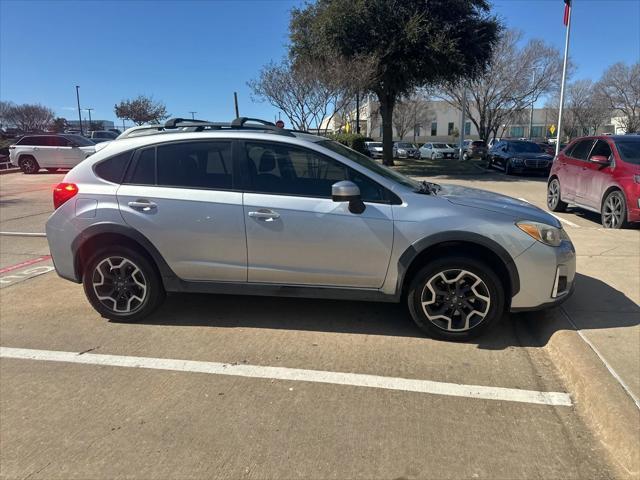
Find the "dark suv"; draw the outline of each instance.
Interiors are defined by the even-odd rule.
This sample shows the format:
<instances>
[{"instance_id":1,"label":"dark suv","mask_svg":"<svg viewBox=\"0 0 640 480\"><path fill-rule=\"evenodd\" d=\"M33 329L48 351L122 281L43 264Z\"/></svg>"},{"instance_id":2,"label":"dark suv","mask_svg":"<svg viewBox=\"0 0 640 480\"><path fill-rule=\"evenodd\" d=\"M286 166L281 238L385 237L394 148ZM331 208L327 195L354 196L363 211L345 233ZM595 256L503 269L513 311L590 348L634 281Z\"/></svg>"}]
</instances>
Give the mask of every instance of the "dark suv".
<instances>
[{"instance_id":1,"label":"dark suv","mask_svg":"<svg viewBox=\"0 0 640 480\"><path fill-rule=\"evenodd\" d=\"M488 151L487 147L485 142L481 140L467 140L464 142L462 156L463 160L468 160L474 158L482 159L486 158Z\"/></svg>"}]
</instances>

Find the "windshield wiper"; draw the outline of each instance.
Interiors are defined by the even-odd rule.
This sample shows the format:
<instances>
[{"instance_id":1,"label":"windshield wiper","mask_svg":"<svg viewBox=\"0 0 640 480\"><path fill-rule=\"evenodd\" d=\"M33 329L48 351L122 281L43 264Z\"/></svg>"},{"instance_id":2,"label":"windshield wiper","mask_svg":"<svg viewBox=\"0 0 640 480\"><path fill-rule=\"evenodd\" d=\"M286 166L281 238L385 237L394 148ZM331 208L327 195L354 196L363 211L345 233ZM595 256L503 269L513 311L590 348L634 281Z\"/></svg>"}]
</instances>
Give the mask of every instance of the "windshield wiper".
<instances>
[{"instance_id":1,"label":"windshield wiper","mask_svg":"<svg viewBox=\"0 0 640 480\"><path fill-rule=\"evenodd\" d=\"M424 181L422 181L416 191L419 193L423 193L432 195L436 195L441 189L441 186L435 183Z\"/></svg>"}]
</instances>

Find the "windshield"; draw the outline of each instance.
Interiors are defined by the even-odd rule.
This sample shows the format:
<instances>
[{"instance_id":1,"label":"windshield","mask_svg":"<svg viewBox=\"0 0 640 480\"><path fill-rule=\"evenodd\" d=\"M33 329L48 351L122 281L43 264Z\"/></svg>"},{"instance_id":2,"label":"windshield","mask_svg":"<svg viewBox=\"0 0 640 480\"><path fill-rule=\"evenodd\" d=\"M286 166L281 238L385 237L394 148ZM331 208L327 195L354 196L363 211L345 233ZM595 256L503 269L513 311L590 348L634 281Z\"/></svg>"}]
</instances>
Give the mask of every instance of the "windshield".
<instances>
[{"instance_id":1,"label":"windshield","mask_svg":"<svg viewBox=\"0 0 640 480\"><path fill-rule=\"evenodd\" d=\"M623 161L631 164L640 165L640 141L636 140L614 140L619 153Z\"/></svg>"},{"instance_id":2,"label":"windshield","mask_svg":"<svg viewBox=\"0 0 640 480\"><path fill-rule=\"evenodd\" d=\"M441 143L435 143L437 144L433 144L433 148L440 149L445 149L449 148L449 146L445 144Z\"/></svg>"},{"instance_id":3,"label":"windshield","mask_svg":"<svg viewBox=\"0 0 640 480\"><path fill-rule=\"evenodd\" d=\"M515 152L522 153L542 153L541 147L534 143L526 142L515 142L510 144L510 149Z\"/></svg>"},{"instance_id":4,"label":"windshield","mask_svg":"<svg viewBox=\"0 0 640 480\"><path fill-rule=\"evenodd\" d=\"M413 144L409 143L398 143L397 146L399 148L415 148L415 146Z\"/></svg>"},{"instance_id":5,"label":"windshield","mask_svg":"<svg viewBox=\"0 0 640 480\"><path fill-rule=\"evenodd\" d=\"M316 143L319 145L343 156L365 168L383 177L413 189L419 188L420 183L405 176L389 168L378 163L366 156L341 144L331 140L323 140Z\"/></svg>"},{"instance_id":6,"label":"windshield","mask_svg":"<svg viewBox=\"0 0 640 480\"><path fill-rule=\"evenodd\" d=\"M76 143L77 145L82 146L91 146L95 145L95 143L88 139L80 135L79 135L67 134L69 135L64 135L64 137Z\"/></svg>"}]
</instances>

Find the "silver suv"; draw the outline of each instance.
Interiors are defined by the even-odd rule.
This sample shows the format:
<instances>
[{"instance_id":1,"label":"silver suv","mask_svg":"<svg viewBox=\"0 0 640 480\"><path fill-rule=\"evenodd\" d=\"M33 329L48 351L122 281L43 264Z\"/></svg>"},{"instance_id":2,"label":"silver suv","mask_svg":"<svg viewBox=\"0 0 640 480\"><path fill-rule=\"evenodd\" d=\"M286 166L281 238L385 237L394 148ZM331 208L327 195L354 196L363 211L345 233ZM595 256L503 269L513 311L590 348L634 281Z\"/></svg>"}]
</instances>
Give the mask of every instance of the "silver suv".
<instances>
[{"instance_id":1,"label":"silver suv","mask_svg":"<svg viewBox=\"0 0 640 480\"><path fill-rule=\"evenodd\" d=\"M161 304L166 292L197 292L304 297L397 302L406 301L414 321L431 336L450 339L466 339L482 333L508 311L534 310L558 304L571 294L575 271L575 250L557 219L528 203L480 190L416 181L383 166L369 158L328 139L306 133L280 129L267 122L241 118L226 124L172 119L165 125L132 128L73 169L54 190L55 210L45 227L57 274L82 285L91 304L104 317L118 321L137 321L152 313Z\"/></svg>"}]
</instances>

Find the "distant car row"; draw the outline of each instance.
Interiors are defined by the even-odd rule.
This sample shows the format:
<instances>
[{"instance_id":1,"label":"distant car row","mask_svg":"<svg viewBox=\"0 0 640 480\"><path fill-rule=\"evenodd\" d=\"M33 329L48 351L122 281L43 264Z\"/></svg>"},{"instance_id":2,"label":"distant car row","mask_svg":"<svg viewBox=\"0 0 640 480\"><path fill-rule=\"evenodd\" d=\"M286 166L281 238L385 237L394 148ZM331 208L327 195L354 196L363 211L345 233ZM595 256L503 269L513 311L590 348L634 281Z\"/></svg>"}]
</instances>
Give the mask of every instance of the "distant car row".
<instances>
[{"instance_id":1,"label":"distant car row","mask_svg":"<svg viewBox=\"0 0 640 480\"><path fill-rule=\"evenodd\" d=\"M96 143L83 136L75 134L53 134L51 135L28 135L23 137L14 144L9 146L9 160L12 165L17 166L26 174L36 174L43 168L53 172L59 169L71 169L96 151Z\"/></svg>"}]
</instances>

